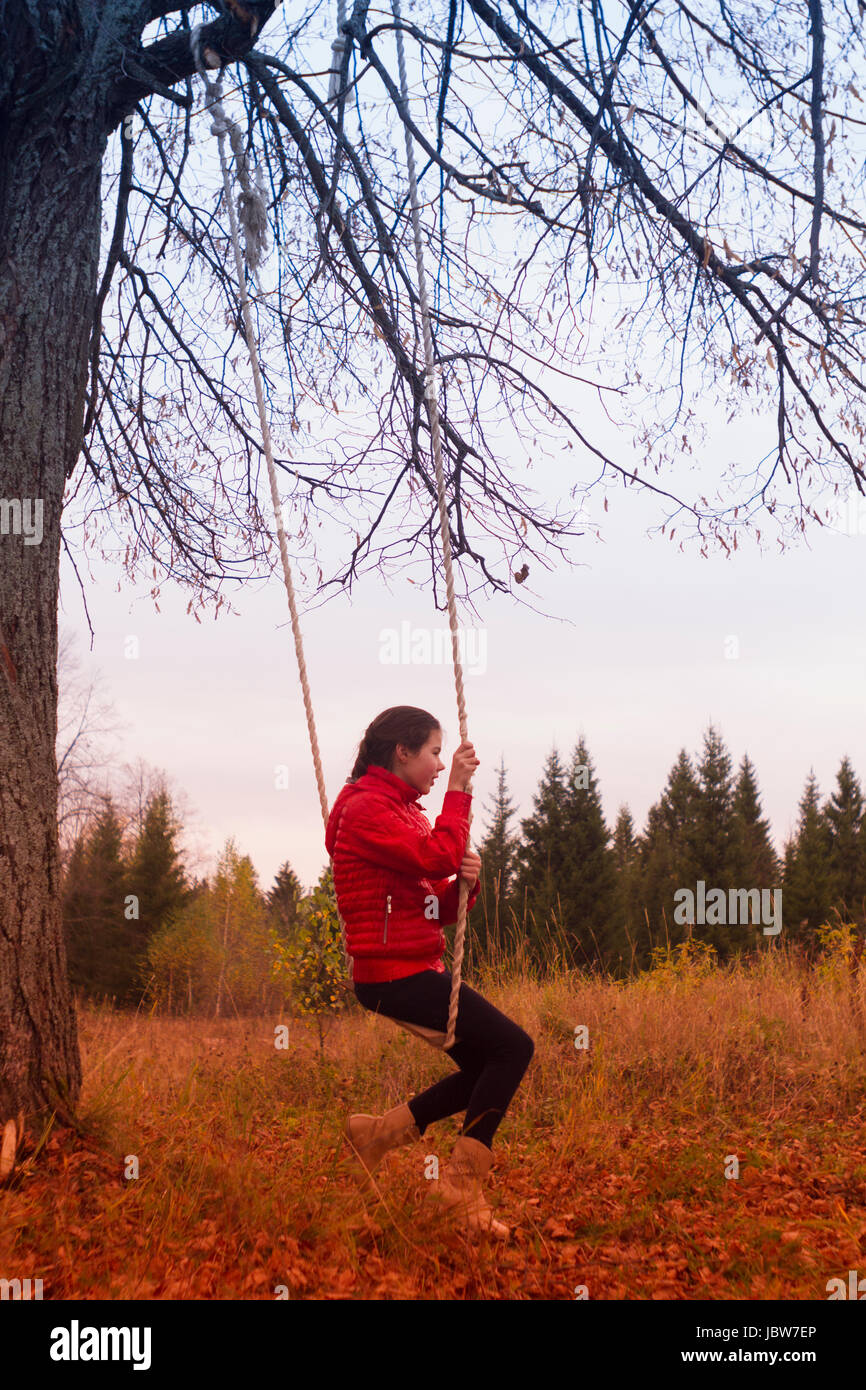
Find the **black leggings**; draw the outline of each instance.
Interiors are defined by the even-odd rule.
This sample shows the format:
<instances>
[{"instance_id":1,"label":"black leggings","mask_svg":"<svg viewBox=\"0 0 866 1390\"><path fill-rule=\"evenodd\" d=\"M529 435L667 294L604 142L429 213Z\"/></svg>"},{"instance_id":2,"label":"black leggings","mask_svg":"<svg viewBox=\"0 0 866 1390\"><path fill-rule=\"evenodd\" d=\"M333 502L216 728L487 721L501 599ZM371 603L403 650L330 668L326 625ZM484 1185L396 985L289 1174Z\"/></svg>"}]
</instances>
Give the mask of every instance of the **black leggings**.
<instances>
[{"instance_id":1,"label":"black leggings","mask_svg":"<svg viewBox=\"0 0 866 1390\"><path fill-rule=\"evenodd\" d=\"M492 1148L492 1138L534 1054L534 1041L525 1031L476 992L461 981L454 1045L446 1050L460 1069L407 1102L421 1135L430 1123L466 1110L462 1133ZM429 969L395 981L379 983L354 983L355 996L364 1008L398 1020L446 1032L452 979L450 972L442 973Z\"/></svg>"}]
</instances>

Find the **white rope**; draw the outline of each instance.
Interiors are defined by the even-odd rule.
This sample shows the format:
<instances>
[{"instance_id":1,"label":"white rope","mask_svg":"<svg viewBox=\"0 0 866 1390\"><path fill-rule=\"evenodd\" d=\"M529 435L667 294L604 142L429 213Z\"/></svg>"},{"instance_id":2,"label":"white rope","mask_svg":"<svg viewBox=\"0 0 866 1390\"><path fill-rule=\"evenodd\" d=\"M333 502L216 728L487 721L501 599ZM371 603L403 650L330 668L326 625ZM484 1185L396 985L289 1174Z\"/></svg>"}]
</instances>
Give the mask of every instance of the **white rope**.
<instances>
[{"instance_id":1,"label":"white rope","mask_svg":"<svg viewBox=\"0 0 866 1390\"><path fill-rule=\"evenodd\" d=\"M246 282L244 260L251 271L256 268L265 248L266 217L263 184L258 170L255 190L250 180L240 132L223 110L221 66L215 54L209 66L220 67L220 75L213 84L208 78L202 57L200 23L191 32L191 50L208 98L207 106L213 115L212 133L216 133L248 350L253 377L293 636L323 822L327 826L329 810L278 490L260 366ZM431 429L458 712L461 742L467 741L467 721L457 619L436 384L436 375L421 233L419 199L412 141L404 120L404 131L426 366L425 397ZM462 876L459 880L458 914L452 970L452 983L445 1048L454 1044L464 949L468 887ZM329 102L337 96L341 60L346 41L341 31L345 18L345 0L338 0L338 36L332 44L333 66L330 73ZM408 113L408 94L399 0L391 0L395 18L403 113ZM229 135L242 188L239 210L235 208L225 147L225 135ZM348 953L346 927L338 908L346 973L352 980L352 961ZM240 249L240 224L245 232L245 257ZM471 779L464 790L471 793Z\"/></svg>"},{"instance_id":2,"label":"white rope","mask_svg":"<svg viewBox=\"0 0 866 1390\"><path fill-rule=\"evenodd\" d=\"M328 102L329 106L337 97L341 89L340 80L342 60L347 44L347 40L343 33L343 27L346 21L346 0L337 0L337 35L332 43L332 65L329 77L329 87Z\"/></svg>"},{"instance_id":3,"label":"white rope","mask_svg":"<svg viewBox=\"0 0 866 1390\"><path fill-rule=\"evenodd\" d=\"M436 476L439 513L459 723L461 742L467 741L467 721L462 669L459 653L458 626L452 566L452 559L442 456L441 434L436 387L436 375L421 231L419 199L412 138L406 122L408 115L408 90L399 0L392 0L392 7L397 26L396 35L407 164L426 369L425 398L429 418ZM459 880L459 901L452 969L452 982L445 1049L454 1044L462 968L467 910L468 886L462 876ZM471 779L465 789L471 793Z\"/></svg>"},{"instance_id":4,"label":"white rope","mask_svg":"<svg viewBox=\"0 0 866 1390\"><path fill-rule=\"evenodd\" d=\"M249 178L240 132L227 116L222 106L222 75L212 84L207 76L202 57L200 31L203 26L199 24L192 30L191 43L193 56L208 97L207 107L213 115L212 132L218 136L219 155L244 323L246 341L252 372L286 590L322 817L327 828L329 810L292 577L277 485L271 437L266 410L261 370L256 348L256 341L240 243L238 212L233 201L229 166L225 152L225 137L229 133L243 190L241 209L247 208L248 221L244 222L248 266L251 253L256 264L264 245L263 239L257 236L255 228L266 223L263 211L261 218L248 210L256 198ZM341 931L345 970L350 983L352 979L352 961L348 953L345 923L337 907ZM209 66L219 66L219 58L209 53L215 60ZM256 192L261 194L262 186L260 181ZM329 862L333 873L333 857Z\"/></svg>"}]
</instances>

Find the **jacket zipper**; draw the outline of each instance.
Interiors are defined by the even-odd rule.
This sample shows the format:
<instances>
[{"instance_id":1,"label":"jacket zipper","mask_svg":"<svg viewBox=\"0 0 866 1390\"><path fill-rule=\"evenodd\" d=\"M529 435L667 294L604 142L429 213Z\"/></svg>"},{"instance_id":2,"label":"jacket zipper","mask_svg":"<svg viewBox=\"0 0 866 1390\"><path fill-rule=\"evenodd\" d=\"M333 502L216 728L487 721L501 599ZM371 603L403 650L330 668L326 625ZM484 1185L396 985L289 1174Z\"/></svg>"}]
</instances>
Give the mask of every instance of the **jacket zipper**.
<instances>
[{"instance_id":1,"label":"jacket zipper","mask_svg":"<svg viewBox=\"0 0 866 1390\"><path fill-rule=\"evenodd\" d=\"M388 918L391 908L391 895L388 895L386 903L385 924L384 930L383 943L387 943L388 923Z\"/></svg>"}]
</instances>

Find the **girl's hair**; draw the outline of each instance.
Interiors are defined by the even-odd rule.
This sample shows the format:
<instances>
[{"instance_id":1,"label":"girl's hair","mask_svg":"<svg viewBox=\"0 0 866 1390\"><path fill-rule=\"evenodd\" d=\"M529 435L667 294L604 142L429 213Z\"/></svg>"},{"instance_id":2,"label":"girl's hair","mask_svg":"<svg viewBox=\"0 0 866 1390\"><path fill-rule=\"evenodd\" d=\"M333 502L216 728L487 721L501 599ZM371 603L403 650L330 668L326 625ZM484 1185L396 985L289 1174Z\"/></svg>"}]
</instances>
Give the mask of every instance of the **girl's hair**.
<instances>
[{"instance_id":1,"label":"girl's hair","mask_svg":"<svg viewBox=\"0 0 866 1390\"><path fill-rule=\"evenodd\" d=\"M424 746L432 732L441 728L439 721L430 713L420 708L408 706L397 706L383 711L370 723L359 745L358 754L349 781L354 782L363 775L371 764L384 767L389 770L398 744L404 744L414 753Z\"/></svg>"}]
</instances>

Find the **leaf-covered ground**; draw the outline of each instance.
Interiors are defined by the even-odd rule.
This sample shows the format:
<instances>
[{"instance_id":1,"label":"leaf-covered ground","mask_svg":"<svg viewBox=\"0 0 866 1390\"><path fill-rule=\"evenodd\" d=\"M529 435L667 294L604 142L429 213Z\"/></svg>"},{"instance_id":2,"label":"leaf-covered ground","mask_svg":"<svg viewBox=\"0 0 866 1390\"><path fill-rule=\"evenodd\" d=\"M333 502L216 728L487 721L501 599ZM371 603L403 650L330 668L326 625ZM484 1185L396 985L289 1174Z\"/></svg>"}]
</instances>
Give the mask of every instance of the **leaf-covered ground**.
<instances>
[{"instance_id":1,"label":"leaf-covered ground","mask_svg":"<svg viewBox=\"0 0 866 1390\"><path fill-rule=\"evenodd\" d=\"M537 1043L532 1065L497 1135L488 1197L515 1234L508 1244L468 1237L446 1222L429 1199L424 1163L431 1153L444 1160L460 1128L457 1116L428 1129L421 1142L392 1154L379 1174L380 1195L362 1197L342 1163L341 1128L349 1110L381 1112L439 1078L449 1063L420 1040L356 1009L328 1025L321 1056L315 1026L289 1020L289 1047L275 1048L275 1019L220 1021L141 1018L83 1009L80 1028L86 1076L79 1134L55 1129L28 1138L22 1163L0 1197L0 1278L42 1278L45 1298L548 1299L827 1299L827 1280L866 1268L866 1130L863 978L843 970L808 977L779 955L754 970L672 971L620 986L573 976L542 985L526 979L484 986L486 995L529 1030ZM589 1028L589 1048L574 1048L576 1026Z\"/></svg>"}]
</instances>

